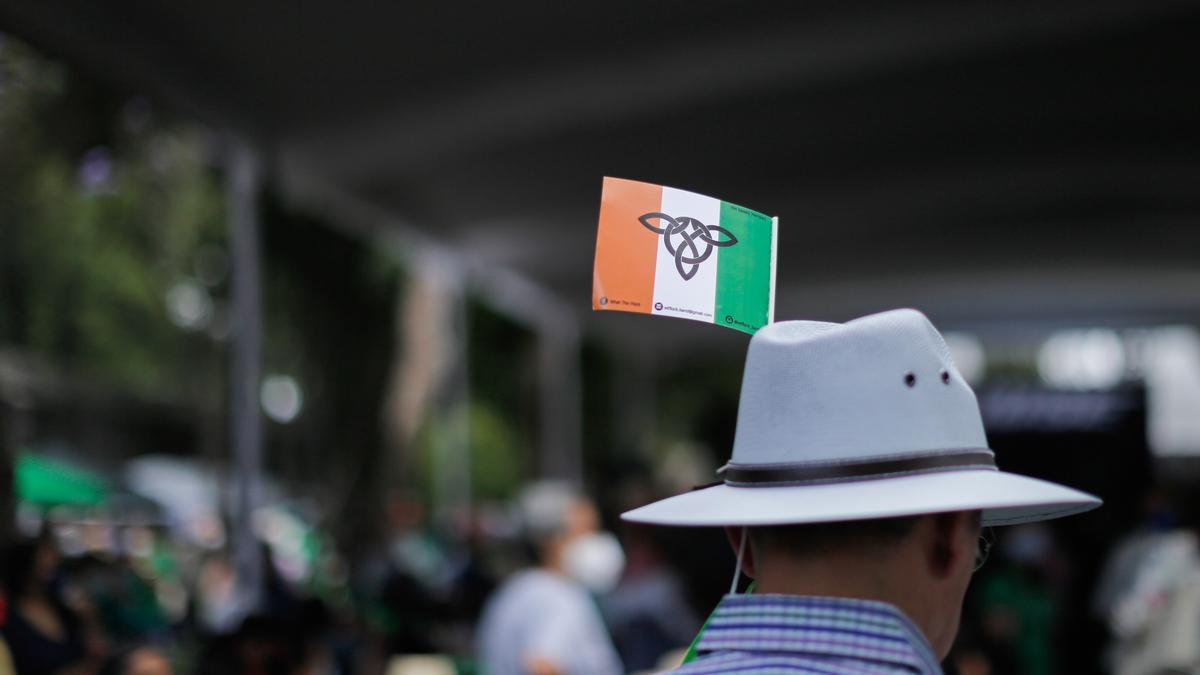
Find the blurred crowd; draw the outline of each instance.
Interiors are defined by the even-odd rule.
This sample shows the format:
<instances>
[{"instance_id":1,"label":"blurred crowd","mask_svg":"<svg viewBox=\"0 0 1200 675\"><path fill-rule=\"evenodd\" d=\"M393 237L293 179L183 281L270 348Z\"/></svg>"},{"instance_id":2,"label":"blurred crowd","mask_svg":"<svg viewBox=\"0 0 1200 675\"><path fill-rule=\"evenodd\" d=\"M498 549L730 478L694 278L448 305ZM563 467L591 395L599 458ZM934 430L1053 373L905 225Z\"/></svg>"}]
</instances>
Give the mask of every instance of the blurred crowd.
<instances>
[{"instance_id":1,"label":"blurred crowd","mask_svg":"<svg viewBox=\"0 0 1200 675\"><path fill-rule=\"evenodd\" d=\"M564 484L540 483L529 487L512 503L476 517L452 538L435 534L420 498L400 493L393 495L384 516L392 533L384 545L364 557L343 587L286 574L285 562L264 542L262 588L258 602L249 602L228 553L213 550L197 556L165 530L127 528L115 549L78 544L76 526L46 519L37 536L10 545L3 557L0 672L34 675L167 675L174 673L266 675L349 675L357 673L614 673L653 669L666 654L686 645L699 624L680 580L647 539L629 537L626 546L604 529L595 503Z\"/></svg>"},{"instance_id":2,"label":"blurred crowd","mask_svg":"<svg viewBox=\"0 0 1200 675\"><path fill-rule=\"evenodd\" d=\"M47 519L39 535L10 545L2 560L0 675L169 675L175 673L250 675L410 675L455 673L532 674L654 672L676 665L722 588L694 588L698 578L687 568L708 564L725 573L732 563L716 538L689 553L664 534L636 527L605 531L602 513L588 496L562 483L527 485L510 505L480 511L454 538L438 535L420 498L394 493L383 516L392 532L385 545L367 555L341 589L298 582L280 569L280 559L264 544L263 590L257 603L248 602L229 557L213 551L191 561L165 531L133 530L123 553L81 548L62 536L72 528ZM1082 578L1088 566L1053 526L1037 523L1001 529L995 555L974 581L948 671L969 675L1016 673L1042 675L1060 672L1074 650L1102 651L1105 670L1122 675L1186 672L1200 661L1200 548L1193 500L1155 491L1147 496L1142 526L1114 539L1096 578ZM1080 645L1080 622L1103 626L1103 643Z\"/></svg>"},{"instance_id":3,"label":"blurred crowd","mask_svg":"<svg viewBox=\"0 0 1200 675\"><path fill-rule=\"evenodd\" d=\"M169 675L176 672L217 673L303 673L340 672L324 665L331 658L326 637L332 618L320 601L302 598L278 584L278 576L268 580L268 597L260 614L229 611L236 600L231 593L229 562L217 557L204 563L185 613L177 615L163 596L163 576L136 557L87 554L69 558L62 556L53 531L48 528L40 537L10 545L3 558L4 603L0 618L4 642L0 672L54 675Z\"/></svg>"},{"instance_id":4,"label":"blurred crowd","mask_svg":"<svg viewBox=\"0 0 1200 675\"><path fill-rule=\"evenodd\" d=\"M164 537L154 555L62 553L54 522L48 520L39 536L10 545L2 562L0 675L167 675L171 674L304 675L495 673L506 674L626 673L661 670L677 663L708 610L688 588L689 578L670 553L671 542L639 527L605 532L599 510L589 498L561 483L529 484L508 508L476 518L463 549L434 534L420 500L411 495L394 495L385 514L393 536L357 569L345 596L290 582L264 544L264 591L256 608L246 603L228 556L209 554L188 574ZM1083 566L1053 526L1036 524L1002 528L993 559L973 584L960 635L947 667L964 674L1060 674L1065 652L1077 648L1065 626L1084 617L1106 627L1105 666L1111 673L1137 675L1187 670L1200 662L1200 546L1190 503L1153 492L1147 499L1144 525L1115 540L1097 580L1078 579ZM719 547L691 554L714 558L717 568L729 562ZM1077 597L1090 597L1090 607L1078 607Z\"/></svg>"}]
</instances>

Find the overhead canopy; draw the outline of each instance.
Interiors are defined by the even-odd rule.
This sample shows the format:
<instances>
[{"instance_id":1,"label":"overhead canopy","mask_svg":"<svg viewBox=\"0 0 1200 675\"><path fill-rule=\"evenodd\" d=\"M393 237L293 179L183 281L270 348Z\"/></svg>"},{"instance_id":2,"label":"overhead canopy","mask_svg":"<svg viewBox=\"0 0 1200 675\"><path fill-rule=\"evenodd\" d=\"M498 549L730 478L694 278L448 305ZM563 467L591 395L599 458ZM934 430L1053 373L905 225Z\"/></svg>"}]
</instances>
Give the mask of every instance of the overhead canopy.
<instances>
[{"instance_id":1,"label":"overhead canopy","mask_svg":"<svg viewBox=\"0 0 1200 675\"><path fill-rule=\"evenodd\" d=\"M781 217L778 318L840 319L892 305L921 306L943 324L969 325L985 320L1176 321L1200 316L1200 87L1195 86L1200 10L1194 3L1151 0L1072 2L762 3L704 0L645 3L376 3L359 0L292 4L183 0L177 2L46 0L0 6L0 26L126 87L159 96L208 122L247 134L268 152L296 199L314 198L316 185L375 208L484 264L508 268L545 287L586 318L600 179L604 174L646 180L702 192ZM621 330L649 319L605 316L590 325ZM667 335L722 333L663 321Z\"/></svg>"}]
</instances>

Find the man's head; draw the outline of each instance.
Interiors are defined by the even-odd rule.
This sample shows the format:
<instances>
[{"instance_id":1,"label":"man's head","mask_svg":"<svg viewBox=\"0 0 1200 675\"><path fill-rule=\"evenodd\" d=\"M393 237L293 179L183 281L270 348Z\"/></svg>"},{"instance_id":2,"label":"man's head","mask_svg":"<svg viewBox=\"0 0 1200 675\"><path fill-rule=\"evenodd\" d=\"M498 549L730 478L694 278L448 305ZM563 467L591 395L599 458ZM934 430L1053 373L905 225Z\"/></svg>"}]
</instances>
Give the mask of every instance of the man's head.
<instances>
[{"instance_id":1,"label":"man's head","mask_svg":"<svg viewBox=\"0 0 1200 675\"><path fill-rule=\"evenodd\" d=\"M556 482L541 482L526 488L517 501L527 541L531 545L539 566L572 579L593 593L604 593L616 586L624 567L626 557L614 535L600 531L601 522L597 508L589 498L568 485Z\"/></svg>"},{"instance_id":2,"label":"man's head","mask_svg":"<svg viewBox=\"0 0 1200 675\"><path fill-rule=\"evenodd\" d=\"M971 574L979 526L1047 520L1096 508L1101 500L1070 488L998 470L987 440L975 394L954 365L946 342L924 315L914 310L893 310L841 324L809 321L777 322L763 327L752 338L746 361L732 459L721 471L722 484L678 495L623 514L628 521L675 526L725 526L739 542L742 530L752 531L749 570L759 578L758 591L874 598L898 604L922 629L936 649L944 653L956 631L963 595Z\"/></svg>"},{"instance_id":3,"label":"man's head","mask_svg":"<svg viewBox=\"0 0 1200 675\"><path fill-rule=\"evenodd\" d=\"M522 525L526 538L536 552L540 563L545 567L558 568L562 563L562 557L568 546L579 538L596 532L599 526L599 517L595 506L590 499L570 486L562 483L547 481L531 485L523 491L517 502Z\"/></svg>"},{"instance_id":4,"label":"man's head","mask_svg":"<svg viewBox=\"0 0 1200 675\"><path fill-rule=\"evenodd\" d=\"M963 598L977 559L981 515L975 510L873 520L746 528L727 528L731 543L737 551L744 530L750 538L742 559L742 572L756 579L757 592L869 599L892 603L912 619L930 641L940 659L946 655L957 633Z\"/></svg>"}]
</instances>

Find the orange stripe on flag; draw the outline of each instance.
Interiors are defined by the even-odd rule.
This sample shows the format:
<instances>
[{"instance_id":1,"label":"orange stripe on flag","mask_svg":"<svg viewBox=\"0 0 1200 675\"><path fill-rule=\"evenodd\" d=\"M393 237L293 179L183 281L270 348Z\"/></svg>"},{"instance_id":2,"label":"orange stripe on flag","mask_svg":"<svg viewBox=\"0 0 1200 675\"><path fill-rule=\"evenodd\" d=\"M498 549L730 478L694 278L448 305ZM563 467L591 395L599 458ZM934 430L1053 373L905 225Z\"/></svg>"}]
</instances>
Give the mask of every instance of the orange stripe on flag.
<instances>
[{"instance_id":1,"label":"orange stripe on flag","mask_svg":"<svg viewBox=\"0 0 1200 675\"><path fill-rule=\"evenodd\" d=\"M593 309L650 313L653 296L657 250L659 235L640 224L639 216L661 210L662 186L634 181L605 177L603 183L593 280Z\"/></svg>"}]
</instances>

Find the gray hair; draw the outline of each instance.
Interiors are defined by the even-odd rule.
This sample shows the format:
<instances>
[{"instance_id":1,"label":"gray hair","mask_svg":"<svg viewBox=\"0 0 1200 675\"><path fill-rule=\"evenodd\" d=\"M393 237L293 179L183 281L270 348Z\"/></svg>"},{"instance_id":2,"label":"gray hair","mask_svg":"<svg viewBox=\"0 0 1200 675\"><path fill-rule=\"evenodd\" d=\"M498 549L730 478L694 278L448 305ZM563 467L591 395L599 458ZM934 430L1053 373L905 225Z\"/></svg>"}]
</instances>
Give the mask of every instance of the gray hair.
<instances>
[{"instance_id":1,"label":"gray hair","mask_svg":"<svg viewBox=\"0 0 1200 675\"><path fill-rule=\"evenodd\" d=\"M560 534L566 527L568 514L571 508L585 497L568 483L556 481L543 481L531 485L524 489L518 497L516 504L518 519L521 525L521 530L525 537L535 544L541 544Z\"/></svg>"}]
</instances>

